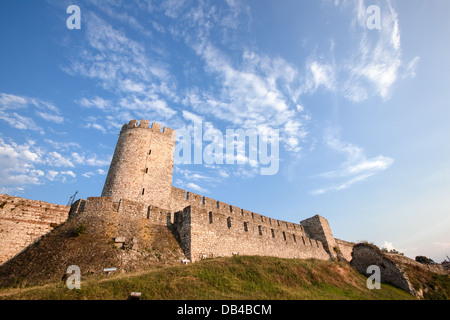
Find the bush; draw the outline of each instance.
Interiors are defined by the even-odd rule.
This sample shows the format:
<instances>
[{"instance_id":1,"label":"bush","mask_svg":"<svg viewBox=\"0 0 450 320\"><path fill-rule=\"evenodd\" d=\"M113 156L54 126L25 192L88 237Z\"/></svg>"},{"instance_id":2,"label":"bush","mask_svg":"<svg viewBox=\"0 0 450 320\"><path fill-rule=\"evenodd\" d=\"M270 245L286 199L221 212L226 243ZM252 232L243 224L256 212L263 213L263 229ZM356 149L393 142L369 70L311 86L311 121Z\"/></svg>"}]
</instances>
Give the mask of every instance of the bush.
<instances>
[{"instance_id":1,"label":"bush","mask_svg":"<svg viewBox=\"0 0 450 320\"><path fill-rule=\"evenodd\" d=\"M415 259L415 261L419 262L423 264L435 264L435 262L431 259L424 256L416 256Z\"/></svg>"},{"instance_id":2,"label":"bush","mask_svg":"<svg viewBox=\"0 0 450 320\"><path fill-rule=\"evenodd\" d=\"M76 237L80 236L85 233L86 227L85 223L80 223L75 227L70 230L70 236L72 237Z\"/></svg>"}]
</instances>

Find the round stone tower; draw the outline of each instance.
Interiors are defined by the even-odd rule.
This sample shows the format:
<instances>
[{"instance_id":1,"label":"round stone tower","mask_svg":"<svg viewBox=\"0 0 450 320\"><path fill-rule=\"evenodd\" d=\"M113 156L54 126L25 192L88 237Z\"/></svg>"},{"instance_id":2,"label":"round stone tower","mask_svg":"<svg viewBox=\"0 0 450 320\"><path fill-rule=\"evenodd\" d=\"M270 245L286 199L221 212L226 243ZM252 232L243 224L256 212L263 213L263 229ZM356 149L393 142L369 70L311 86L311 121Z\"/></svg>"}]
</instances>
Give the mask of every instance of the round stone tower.
<instances>
[{"instance_id":1,"label":"round stone tower","mask_svg":"<svg viewBox=\"0 0 450 320\"><path fill-rule=\"evenodd\" d=\"M121 199L127 199L141 202L147 205L153 205L162 208L170 208L170 199L172 184L173 162L175 143L175 131L165 127L162 132L159 124L153 123L149 128L149 121L141 119L139 125L137 120L132 120L122 127L102 193L102 196L108 197L112 197L115 202Z\"/></svg>"}]
</instances>

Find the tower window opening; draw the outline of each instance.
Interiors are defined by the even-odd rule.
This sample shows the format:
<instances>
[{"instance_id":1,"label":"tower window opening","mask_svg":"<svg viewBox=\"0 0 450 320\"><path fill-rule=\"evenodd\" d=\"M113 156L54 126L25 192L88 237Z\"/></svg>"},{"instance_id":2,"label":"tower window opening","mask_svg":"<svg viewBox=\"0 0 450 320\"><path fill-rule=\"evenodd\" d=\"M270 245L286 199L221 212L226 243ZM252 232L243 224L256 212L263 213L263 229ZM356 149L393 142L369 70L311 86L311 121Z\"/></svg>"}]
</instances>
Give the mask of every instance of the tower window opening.
<instances>
[{"instance_id":1,"label":"tower window opening","mask_svg":"<svg viewBox=\"0 0 450 320\"><path fill-rule=\"evenodd\" d=\"M211 210L209 213L209 223L212 224L213 222L213 215Z\"/></svg>"},{"instance_id":2,"label":"tower window opening","mask_svg":"<svg viewBox=\"0 0 450 320\"><path fill-rule=\"evenodd\" d=\"M148 155L151 155L151 148L148 153Z\"/></svg>"},{"instance_id":3,"label":"tower window opening","mask_svg":"<svg viewBox=\"0 0 450 320\"><path fill-rule=\"evenodd\" d=\"M228 217L227 220L227 224L228 228L231 228L231 217Z\"/></svg>"},{"instance_id":4,"label":"tower window opening","mask_svg":"<svg viewBox=\"0 0 450 320\"><path fill-rule=\"evenodd\" d=\"M143 196L145 192L145 188L143 188L142 190L142 194Z\"/></svg>"},{"instance_id":5,"label":"tower window opening","mask_svg":"<svg viewBox=\"0 0 450 320\"><path fill-rule=\"evenodd\" d=\"M145 171L146 175L148 172L148 168L146 168Z\"/></svg>"},{"instance_id":6,"label":"tower window opening","mask_svg":"<svg viewBox=\"0 0 450 320\"><path fill-rule=\"evenodd\" d=\"M248 232L248 227L247 222L244 222L244 231L247 232Z\"/></svg>"}]
</instances>

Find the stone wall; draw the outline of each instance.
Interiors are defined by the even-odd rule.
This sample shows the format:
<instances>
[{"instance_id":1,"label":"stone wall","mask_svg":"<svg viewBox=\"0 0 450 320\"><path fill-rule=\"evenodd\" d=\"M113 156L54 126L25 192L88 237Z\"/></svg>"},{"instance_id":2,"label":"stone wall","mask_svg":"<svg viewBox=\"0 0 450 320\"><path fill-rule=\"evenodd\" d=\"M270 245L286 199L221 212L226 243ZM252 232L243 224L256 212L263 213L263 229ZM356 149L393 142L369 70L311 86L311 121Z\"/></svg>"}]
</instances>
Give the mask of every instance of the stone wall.
<instances>
[{"instance_id":1,"label":"stone wall","mask_svg":"<svg viewBox=\"0 0 450 320\"><path fill-rule=\"evenodd\" d=\"M126 219L127 217L131 219L135 218L144 220L149 223L158 225L169 226L173 223L173 216L171 211L154 206L148 205L148 206L138 201L134 201L126 199L120 199L117 201L110 197L88 197L87 200L80 199L72 205L72 208L69 215L74 217L82 213L89 213L97 215L108 214L117 214ZM82 202L82 206L78 204Z\"/></svg>"},{"instance_id":2,"label":"stone wall","mask_svg":"<svg viewBox=\"0 0 450 320\"><path fill-rule=\"evenodd\" d=\"M0 195L0 265L8 260L52 230L53 228L67 220L70 207L67 206L54 204L41 201L30 200L7 195Z\"/></svg>"},{"instance_id":3,"label":"stone wall","mask_svg":"<svg viewBox=\"0 0 450 320\"><path fill-rule=\"evenodd\" d=\"M191 206L207 210L208 212L219 213L227 216L231 215L239 218L246 217L255 223L262 226L262 228L278 230L278 232L283 232L292 233L292 229L309 238L310 236L303 226L299 224L271 218L261 214L244 209L242 209L236 206L204 196L174 187L172 187L171 202L171 206L172 212L182 211L186 206Z\"/></svg>"},{"instance_id":4,"label":"stone wall","mask_svg":"<svg viewBox=\"0 0 450 320\"><path fill-rule=\"evenodd\" d=\"M186 201L195 203L175 212L153 206L148 206L136 201L121 199L117 202L108 197L90 197L83 206L85 210L78 212L73 210L71 217L84 212L90 212L98 216L101 212L117 214L122 217L137 218L152 224L164 225L169 227L173 225L185 255L193 261L206 257L232 256L234 252L243 255L256 255L273 256L287 258L314 258L326 260L331 258L324 248L322 242L310 238L301 225L284 221L273 219L217 201L194 194L189 192ZM82 207L78 203L74 203L73 208Z\"/></svg>"},{"instance_id":5,"label":"stone wall","mask_svg":"<svg viewBox=\"0 0 450 320\"><path fill-rule=\"evenodd\" d=\"M186 256L193 262L205 258L224 256L232 256L233 254L271 256L286 258L313 258L325 260L331 259L329 254L325 251L321 242L307 237L300 225L286 223L283 228L278 220L271 219L271 222L264 223L260 215L256 216L247 211L229 209L229 211L218 208L189 206L182 211L176 212L174 224L180 235L180 240Z\"/></svg>"}]
</instances>

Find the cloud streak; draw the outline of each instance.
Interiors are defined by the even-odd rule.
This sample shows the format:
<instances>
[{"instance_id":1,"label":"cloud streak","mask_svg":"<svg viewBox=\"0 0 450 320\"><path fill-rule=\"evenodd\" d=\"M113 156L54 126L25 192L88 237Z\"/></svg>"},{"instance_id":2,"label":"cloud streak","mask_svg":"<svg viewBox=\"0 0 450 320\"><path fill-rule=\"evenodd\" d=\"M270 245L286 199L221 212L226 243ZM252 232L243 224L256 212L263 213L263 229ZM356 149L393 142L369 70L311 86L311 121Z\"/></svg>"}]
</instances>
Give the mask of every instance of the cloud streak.
<instances>
[{"instance_id":1,"label":"cloud streak","mask_svg":"<svg viewBox=\"0 0 450 320\"><path fill-rule=\"evenodd\" d=\"M366 180L373 176L386 170L394 164L394 159L381 155L371 158L367 158L361 148L352 144L340 141L335 135L328 134L325 139L328 147L337 154L343 155L346 160L342 163L339 169L322 173L318 175L318 177L338 182L326 187L316 189L311 191L311 194L316 195L326 194L325 193L347 189L355 184Z\"/></svg>"},{"instance_id":2,"label":"cloud streak","mask_svg":"<svg viewBox=\"0 0 450 320\"><path fill-rule=\"evenodd\" d=\"M349 100L356 103L361 102L372 96L378 96L383 100L389 100L392 93L392 88L399 78L409 76L414 76L414 70L418 61L418 57L415 57L405 68L402 60L401 35L399 24L398 14L392 5L391 1L379 2L381 1L375 1L381 9L381 27L379 30L375 29L368 29L366 23L368 18L367 9L364 0L360 0L355 2L350 2L344 1L344 6L349 5L353 5L354 19L352 22L354 34L360 38L356 52L348 60L344 62L342 72L345 76L345 81L341 90L344 96Z\"/></svg>"}]
</instances>

